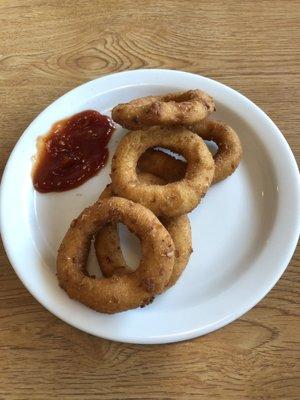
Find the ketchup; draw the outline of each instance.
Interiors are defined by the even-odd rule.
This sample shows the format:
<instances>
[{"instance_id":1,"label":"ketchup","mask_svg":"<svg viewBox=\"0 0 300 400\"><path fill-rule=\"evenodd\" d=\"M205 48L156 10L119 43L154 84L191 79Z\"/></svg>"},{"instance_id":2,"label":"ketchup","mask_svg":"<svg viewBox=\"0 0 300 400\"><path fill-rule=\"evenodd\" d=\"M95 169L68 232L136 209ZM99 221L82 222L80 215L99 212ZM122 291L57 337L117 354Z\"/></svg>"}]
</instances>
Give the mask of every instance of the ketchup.
<instances>
[{"instance_id":1,"label":"ketchup","mask_svg":"<svg viewBox=\"0 0 300 400\"><path fill-rule=\"evenodd\" d=\"M59 192L68 190L77 187L95 175L105 166L108 158L108 150L107 145L114 130L113 124L109 117L102 115L96 111L88 110L77 114L67 119L55 123L48 134L38 139L38 148L37 155L33 170L33 184L35 189L40 192Z\"/></svg>"}]
</instances>

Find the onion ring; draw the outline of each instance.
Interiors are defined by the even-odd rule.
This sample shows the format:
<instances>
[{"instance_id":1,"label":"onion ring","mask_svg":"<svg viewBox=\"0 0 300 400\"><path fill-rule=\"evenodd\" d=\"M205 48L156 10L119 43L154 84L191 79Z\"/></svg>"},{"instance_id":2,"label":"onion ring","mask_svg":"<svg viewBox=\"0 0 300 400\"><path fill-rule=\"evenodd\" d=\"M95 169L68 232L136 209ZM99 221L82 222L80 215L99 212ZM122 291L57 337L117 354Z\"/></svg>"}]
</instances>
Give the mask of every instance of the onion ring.
<instances>
[{"instance_id":1,"label":"onion ring","mask_svg":"<svg viewBox=\"0 0 300 400\"><path fill-rule=\"evenodd\" d=\"M96 235L94 244L97 258L102 272L105 277L110 277L115 274L120 275L127 273L131 273L132 269L127 265L120 247L120 241L117 224L106 224ZM165 289L174 285L182 273L186 266L192 251L192 242L190 224L187 215L164 220L161 221L172 237L175 247L175 258L173 270ZM139 173L139 179L150 184L163 184L164 181L153 175L145 173ZM113 196L111 185L108 185L100 196L99 200Z\"/></svg>"},{"instance_id":2,"label":"onion ring","mask_svg":"<svg viewBox=\"0 0 300 400\"><path fill-rule=\"evenodd\" d=\"M240 140L235 131L227 124L223 122L210 119L205 119L193 125L186 126L189 130L198 135L204 140L208 141L212 141L219 147L213 157L215 164L215 171L212 183L216 183L227 178L235 171L238 166L242 156L242 148ZM155 175L159 175L163 174L162 177L169 182L173 182L184 176L186 168L186 163L158 150L149 149L141 156L138 162L138 169L149 172Z\"/></svg>"},{"instance_id":3,"label":"onion ring","mask_svg":"<svg viewBox=\"0 0 300 400\"><path fill-rule=\"evenodd\" d=\"M139 203L150 209L158 216L171 217L179 216L188 213L198 205L201 199L207 191L212 181L214 174L214 163L211 154L202 139L193 133L184 128L177 127L173 128L154 127L147 130L134 131L130 132L122 138L113 157L111 173L113 191L118 195ZM144 151L155 146L161 146L183 155L187 161L186 175L180 181L169 183L163 186L157 185L150 185L139 181L136 170L138 160Z\"/></svg>"},{"instance_id":4,"label":"onion ring","mask_svg":"<svg viewBox=\"0 0 300 400\"><path fill-rule=\"evenodd\" d=\"M175 124L180 125L193 124L201 120L206 117L215 110L215 105L212 97L200 90L191 90L172 93L161 96L148 96L130 101L132 102L120 104L113 108L112 113L112 119L125 128L135 130L157 125L165 126Z\"/></svg>"},{"instance_id":5,"label":"onion ring","mask_svg":"<svg viewBox=\"0 0 300 400\"><path fill-rule=\"evenodd\" d=\"M91 308L104 313L113 313L134 308L148 304L156 294L161 292L169 280L174 266L174 244L169 234L152 212L141 205L122 198L115 197L105 200L99 201L82 212L78 218L73 221L60 246L57 259L57 274L60 286L66 291L69 297L77 300ZM110 278L97 279L89 276L86 270L86 264L92 237L107 223L115 223L122 222L127 225L130 230L138 236L141 241L142 253L142 258L139 266L135 272L119 276L115 275Z\"/></svg>"},{"instance_id":6,"label":"onion ring","mask_svg":"<svg viewBox=\"0 0 300 400\"><path fill-rule=\"evenodd\" d=\"M215 162L215 172L213 182L214 183L221 181L230 176L238 166L242 156L242 148L240 140L237 134L230 126L223 122L210 119L207 118L195 124L188 126L188 129L200 136L204 140L216 142L218 149L213 157Z\"/></svg>"}]
</instances>

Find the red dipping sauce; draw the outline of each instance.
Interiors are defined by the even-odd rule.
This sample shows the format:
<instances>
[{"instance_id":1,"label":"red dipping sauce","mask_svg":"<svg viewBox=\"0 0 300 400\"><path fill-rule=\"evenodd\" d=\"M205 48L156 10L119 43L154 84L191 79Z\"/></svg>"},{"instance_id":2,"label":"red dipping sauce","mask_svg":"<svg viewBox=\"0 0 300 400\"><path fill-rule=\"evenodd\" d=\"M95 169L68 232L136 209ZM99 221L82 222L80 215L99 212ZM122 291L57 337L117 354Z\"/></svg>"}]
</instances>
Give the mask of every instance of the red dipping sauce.
<instances>
[{"instance_id":1,"label":"red dipping sauce","mask_svg":"<svg viewBox=\"0 0 300 400\"><path fill-rule=\"evenodd\" d=\"M33 184L35 189L40 192L59 192L68 190L77 187L95 175L106 164L108 157L108 150L107 145L115 128L109 117L102 115L98 111L88 110L77 114L67 119L55 123L48 134L38 139L38 149L36 159L33 170Z\"/></svg>"}]
</instances>

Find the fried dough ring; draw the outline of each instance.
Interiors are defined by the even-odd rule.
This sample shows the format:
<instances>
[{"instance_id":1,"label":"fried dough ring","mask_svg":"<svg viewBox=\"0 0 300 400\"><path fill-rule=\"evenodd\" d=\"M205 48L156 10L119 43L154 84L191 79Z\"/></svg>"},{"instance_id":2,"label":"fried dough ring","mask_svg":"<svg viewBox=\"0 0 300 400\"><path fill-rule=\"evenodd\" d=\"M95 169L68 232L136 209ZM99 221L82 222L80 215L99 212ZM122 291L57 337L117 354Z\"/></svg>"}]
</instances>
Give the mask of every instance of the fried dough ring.
<instances>
[{"instance_id":1,"label":"fried dough ring","mask_svg":"<svg viewBox=\"0 0 300 400\"><path fill-rule=\"evenodd\" d=\"M214 164L212 156L207 147L201 138L184 128L178 127L170 128L154 127L147 130L133 131L123 137L118 146L112 161L112 166L111 175L113 192L120 196L127 198L133 201L138 202L153 211L157 216L172 217L179 216L187 213L196 207L209 188L214 175ZM171 150L184 156L187 161L186 175L180 181L169 183L163 186L159 185L150 185L139 181L136 170L137 163L140 156L148 149L156 146L160 146Z\"/></svg>"},{"instance_id":2,"label":"fried dough ring","mask_svg":"<svg viewBox=\"0 0 300 400\"><path fill-rule=\"evenodd\" d=\"M216 142L218 148L217 152L213 156L215 164L215 172L213 182L214 183L221 181L230 176L238 166L242 156L242 148L240 140L237 134L230 126L223 122L210 119L207 118L195 124L188 126L188 129L200 136L204 140Z\"/></svg>"},{"instance_id":3,"label":"fried dough ring","mask_svg":"<svg viewBox=\"0 0 300 400\"><path fill-rule=\"evenodd\" d=\"M122 198L114 197L106 200L99 201L90 207L85 209L72 223L62 242L58 252L57 263L57 274L60 286L65 290L70 297L77 300L91 308L104 313L114 313L142 306L149 303L157 293L161 292L169 280L173 269L174 261L174 244L169 234L152 212L141 205ZM138 236L141 242L142 256L139 266L135 272L119 276L115 275L110 278L95 279L89 276L86 270L86 265L92 238L106 223L115 223L122 222L127 225L130 230Z\"/></svg>"},{"instance_id":4,"label":"fried dough ring","mask_svg":"<svg viewBox=\"0 0 300 400\"><path fill-rule=\"evenodd\" d=\"M120 247L120 239L117 224L106 224L96 235L94 244L97 258L102 272L105 277L110 277L116 274L121 275L127 272L131 273L132 269L127 265ZM192 251L192 243L190 223L186 214L181 216L169 219L160 220L172 237L175 247L175 260L173 270L165 289L174 285L182 273L186 266ZM165 182L158 177L145 173L139 173L140 180L149 184L164 184ZM104 190L100 196L99 200L113 196L112 188L110 183Z\"/></svg>"},{"instance_id":5,"label":"fried dough ring","mask_svg":"<svg viewBox=\"0 0 300 400\"><path fill-rule=\"evenodd\" d=\"M113 108L112 113L112 119L127 129L137 130L156 125L167 126L172 124L183 125L196 123L206 117L215 110L215 105L212 97L197 88L196 90L182 91L168 94L161 96L149 96L136 99L128 103L120 104Z\"/></svg>"},{"instance_id":6,"label":"fried dough ring","mask_svg":"<svg viewBox=\"0 0 300 400\"><path fill-rule=\"evenodd\" d=\"M204 119L196 124L187 126L188 129L200 136L203 140L212 141L219 147L213 157L215 164L215 171L212 183L216 183L229 177L235 170L238 166L242 156L242 148L240 140L235 131L227 124L223 122L210 119ZM149 172L155 175L161 176L159 172L162 171L162 177L169 182L175 182L176 178L180 179L184 176L186 168L186 163L158 150L149 149L141 156L138 162L138 169Z\"/></svg>"}]
</instances>

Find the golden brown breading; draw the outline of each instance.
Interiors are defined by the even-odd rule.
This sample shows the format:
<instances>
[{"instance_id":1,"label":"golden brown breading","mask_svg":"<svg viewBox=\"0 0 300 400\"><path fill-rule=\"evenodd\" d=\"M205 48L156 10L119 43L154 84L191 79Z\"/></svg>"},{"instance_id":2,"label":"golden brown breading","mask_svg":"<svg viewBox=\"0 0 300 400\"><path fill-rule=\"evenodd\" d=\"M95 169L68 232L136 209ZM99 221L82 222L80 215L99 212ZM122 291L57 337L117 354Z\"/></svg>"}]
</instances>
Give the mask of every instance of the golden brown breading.
<instances>
[{"instance_id":1,"label":"golden brown breading","mask_svg":"<svg viewBox=\"0 0 300 400\"><path fill-rule=\"evenodd\" d=\"M155 149L147 149L141 156L138 161L137 166L139 170L143 172L148 172L165 180L164 184L172 182L175 182L184 178L186 171L186 162L176 158L162 151Z\"/></svg>"},{"instance_id":2,"label":"golden brown breading","mask_svg":"<svg viewBox=\"0 0 300 400\"><path fill-rule=\"evenodd\" d=\"M95 238L95 248L98 261L102 272L105 277L110 277L115 274L118 275L133 271L127 265L122 253L120 246L120 242L117 224L106 224L97 234ZM175 248L175 260L173 270L165 289L174 285L187 265L192 249L192 243L190 223L186 214L181 216L169 219L165 219L161 221L170 234L174 242ZM153 175L145 173L139 173L139 179L144 182L150 184L164 184L165 182L159 178ZM100 196L99 200L113 196L111 185L108 185Z\"/></svg>"},{"instance_id":3,"label":"golden brown breading","mask_svg":"<svg viewBox=\"0 0 300 400\"><path fill-rule=\"evenodd\" d=\"M60 246L57 259L57 276L61 287L67 292L69 296L98 311L106 313L113 313L138 307L149 303L155 295L161 292L169 281L174 265L174 243L167 231L151 211L141 205L122 198L112 197L112 198L99 201L82 212L78 218L73 221ZM119 276L115 275L110 278L95 279L89 276L86 270L86 265L92 237L107 223L116 223L121 221L134 233L138 236L141 242L142 256L139 266L135 272Z\"/></svg>"},{"instance_id":4,"label":"golden brown breading","mask_svg":"<svg viewBox=\"0 0 300 400\"><path fill-rule=\"evenodd\" d=\"M148 96L130 101L132 102L120 104L113 108L112 113L112 119L125 128L133 130L141 129L156 125L167 126L172 124L183 125L196 123L209 115L215 108L213 98L203 91L198 89L186 91L176 92L161 96Z\"/></svg>"},{"instance_id":5,"label":"golden brown breading","mask_svg":"<svg viewBox=\"0 0 300 400\"><path fill-rule=\"evenodd\" d=\"M219 147L213 157L215 162L215 172L212 184L225 179L233 173L238 166L242 156L242 148L240 140L235 131L227 124L223 122L210 119L204 119L196 124L187 126L186 128L200 136L203 140L212 141ZM174 182L185 175L186 167L186 163L167 154L159 150L154 149L150 149L143 153L138 162L138 168L142 171L146 171L163 178L168 182Z\"/></svg>"},{"instance_id":6,"label":"golden brown breading","mask_svg":"<svg viewBox=\"0 0 300 400\"><path fill-rule=\"evenodd\" d=\"M235 131L227 124L221 121L217 121L208 118L195 124L186 127L198 135L204 140L212 141L216 143L218 147L217 153L213 156L215 163L215 173L213 181L215 183L220 181L226 178L232 174L238 166L242 156L242 148L240 140Z\"/></svg>"},{"instance_id":7,"label":"golden brown breading","mask_svg":"<svg viewBox=\"0 0 300 400\"><path fill-rule=\"evenodd\" d=\"M153 211L157 216L172 217L179 216L187 213L196 207L207 191L212 181L214 174L214 161L206 145L200 137L184 128L178 127L168 128L158 127L154 127L147 130L133 131L123 137L118 146L112 161L112 167L111 174L113 191L118 195L132 200L138 202ZM159 185L150 185L139 181L136 169L138 158L149 148L160 146L171 150L184 156L187 161L186 173L183 179L163 186Z\"/></svg>"}]
</instances>

